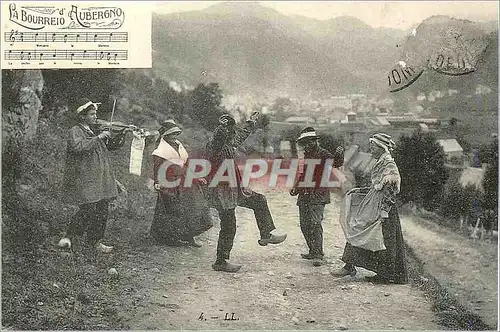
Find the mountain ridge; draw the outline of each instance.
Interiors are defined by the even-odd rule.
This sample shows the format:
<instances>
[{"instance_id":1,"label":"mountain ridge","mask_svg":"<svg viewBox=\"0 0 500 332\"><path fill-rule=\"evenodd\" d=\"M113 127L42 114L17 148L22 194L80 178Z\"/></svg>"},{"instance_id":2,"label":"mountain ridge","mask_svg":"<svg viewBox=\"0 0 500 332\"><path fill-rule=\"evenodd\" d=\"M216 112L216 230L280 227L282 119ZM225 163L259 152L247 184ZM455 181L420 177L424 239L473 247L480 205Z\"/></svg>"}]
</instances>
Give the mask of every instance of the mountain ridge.
<instances>
[{"instance_id":1,"label":"mountain ridge","mask_svg":"<svg viewBox=\"0 0 500 332\"><path fill-rule=\"evenodd\" d=\"M375 29L354 16L341 16L326 20L320 20L299 15L288 16L254 2L245 3L220 3L201 10L169 14L153 14L153 67L163 78L190 85L216 81L229 93L307 96L329 96L337 94L359 93L376 94L383 90L387 71L397 62L401 47L411 30L405 30L379 27Z\"/></svg>"}]
</instances>

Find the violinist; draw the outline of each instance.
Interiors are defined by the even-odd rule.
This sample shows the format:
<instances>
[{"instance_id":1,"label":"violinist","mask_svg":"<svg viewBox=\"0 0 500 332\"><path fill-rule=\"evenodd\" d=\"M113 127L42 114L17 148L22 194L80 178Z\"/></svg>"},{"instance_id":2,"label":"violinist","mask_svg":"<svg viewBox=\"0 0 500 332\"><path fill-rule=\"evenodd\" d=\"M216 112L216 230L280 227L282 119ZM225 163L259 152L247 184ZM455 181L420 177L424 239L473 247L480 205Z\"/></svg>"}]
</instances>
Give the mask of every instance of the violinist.
<instances>
[{"instance_id":1,"label":"violinist","mask_svg":"<svg viewBox=\"0 0 500 332\"><path fill-rule=\"evenodd\" d=\"M64 177L64 198L68 204L79 205L79 210L71 219L66 236L59 241L59 247L71 247L71 243L75 236L82 236L86 232L86 243L100 252L107 253L112 251L114 247L105 245L101 242L105 233L108 216L108 208L110 200L116 198L118 194L117 185L111 165L109 151L117 149L124 145L126 128L112 138L110 130L100 130L97 125L97 111L99 103L88 101L76 110L79 123L70 128L67 143L66 166Z\"/></svg>"}]
</instances>

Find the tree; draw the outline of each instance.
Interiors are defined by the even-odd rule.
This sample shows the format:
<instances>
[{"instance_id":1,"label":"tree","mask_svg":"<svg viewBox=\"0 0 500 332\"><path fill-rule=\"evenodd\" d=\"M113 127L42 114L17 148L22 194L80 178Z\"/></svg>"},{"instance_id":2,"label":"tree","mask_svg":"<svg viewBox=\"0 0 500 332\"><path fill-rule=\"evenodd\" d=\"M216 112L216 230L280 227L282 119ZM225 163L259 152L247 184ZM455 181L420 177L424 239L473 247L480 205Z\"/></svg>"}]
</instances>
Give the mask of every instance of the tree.
<instances>
[{"instance_id":1,"label":"tree","mask_svg":"<svg viewBox=\"0 0 500 332\"><path fill-rule=\"evenodd\" d=\"M449 123L452 128L453 128L457 125L458 121L459 120L455 117L451 117Z\"/></svg>"},{"instance_id":2,"label":"tree","mask_svg":"<svg viewBox=\"0 0 500 332\"><path fill-rule=\"evenodd\" d=\"M283 130L280 136L281 136L281 141L290 141L291 143L291 153L293 156L297 156L296 140L300 135L301 132L303 128L297 125L294 125Z\"/></svg>"},{"instance_id":3,"label":"tree","mask_svg":"<svg viewBox=\"0 0 500 332\"><path fill-rule=\"evenodd\" d=\"M268 126L270 122L270 118L269 115L265 114L261 114L259 118L258 119L258 127L264 129L268 130Z\"/></svg>"},{"instance_id":4,"label":"tree","mask_svg":"<svg viewBox=\"0 0 500 332\"><path fill-rule=\"evenodd\" d=\"M292 103L290 99L288 98L280 97L275 100L275 101L271 108L271 110L274 114L277 120L279 121L283 121L287 118L286 111L286 110L291 108L292 107Z\"/></svg>"},{"instance_id":5,"label":"tree","mask_svg":"<svg viewBox=\"0 0 500 332\"><path fill-rule=\"evenodd\" d=\"M498 156L498 139L495 139L489 146L485 156L482 159L488 164L485 173L483 181L484 195L484 200L483 205L485 209L489 209L498 212Z\"/></svg>"},{"instance_id":6,"label":"tree","mask_svg":"<svg viewBox=\"0 0 500 332\"><path fill-rule=\"evenodd\" d=\"M479 145L478 156L480 163L485 163L490 164L494 162L498 162L498 138L494 138L489 144L487 143Z\"/></svg>"},{"instance_id":7,"label":"tree","mask_svg":"<svg viewBox=\"0 0 500 332\"><path fill-rule=\"evenodd\" d=\"M261 114L258 120L257 126L262 129L263 132L262 141L261 141L264 152L265 150L269 144L269 128L268 126L270 122L270 117L266 114Z\"/></svg>"},{"instance_id":8,"label":"tree","mask_svg":"<svg viewBox=\"0 0 500 332\"><path fill-rule=\"evenodd\" d=\"M437 143L434 135L430 133L415 132L412 136L403 135L400 139L393 154L399 169L402 181L401 186L401 199L404 203L412 201L422 206L427 209L434 210L438 207L440 202L446 181L448 177L448 173L444 165L445 161L445 155L441 146Z\"/></svg>"},{"instance_id":9,"label":"tree","mask_svg":"<svg viewBox=\"0 0 500 332\"><path fill-rule=\"evenodd\" d=\"M459 144L463 149L464 152L470 152L472 149L472 147L470 143L458 129L454 135L456 136L456 139Z\"/></svg>"},{"instance_id":10,"label":"tree","mask_svg":"<svg viewBox=\"0 0 500 332\"><path fill-rule=\"evenodd\" d=\"M118 79L123 76L121 70L111 69L68 69L60 70L56 69L52 70L43 71L43 77L45 81L44 94L44 105L63 104L67 105L71 108L79 107L78 102L83 98L87 98L95 102L101 102L105 104L109 102L110 95L117 91L124 79ZM152 83L149 82L149 88Z\"/></svg>"},{"instance_id":11,"label":"tree","mask_svg":"<svg viewBox=\"0 0 500 332\"><path fill-rule=\"evenodd\" d=\"M479 215L479 209L481 198L481 194L474 186L470 185L464 188L461 185L458 180L458 176L449 179L445 186L444 195L440 209L440 213L444 216L456 220L463 218L471 223L475 223L475 221Z\"/></svg>"},{"instance_id":12,"label":"tree","mask_svg":"<svg viewBox=\"0 0 500 332\"><path fill-rule=\"evenodd\" d=\"M200 83L188 96L187 107L187 111L193 120L206 129L211 130L215 129L218 124L218 118L224 113L225 109L220 105L223 97L222 91L217 83L211 83L207 85Z\"/></svg>"}]
</instances>

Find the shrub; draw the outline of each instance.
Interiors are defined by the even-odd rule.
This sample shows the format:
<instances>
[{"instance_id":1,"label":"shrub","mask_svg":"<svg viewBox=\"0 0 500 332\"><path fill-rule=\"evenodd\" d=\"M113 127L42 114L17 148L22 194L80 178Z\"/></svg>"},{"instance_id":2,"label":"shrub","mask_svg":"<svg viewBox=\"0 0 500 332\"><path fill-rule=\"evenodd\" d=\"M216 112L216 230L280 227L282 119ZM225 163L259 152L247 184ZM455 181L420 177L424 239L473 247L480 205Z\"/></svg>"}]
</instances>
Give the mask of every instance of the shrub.
<instances>
[{"instance_id":1,"label":"shrub","mask_svg":"<svg viewBox=\"0 0 500 332\"><path fill-rule=\"evenodd\" d=\"M445 184L448 177L448 172L444 165L445 161L445 157L443 149L437 142L434 135L430 133L415 132L412 136L403 135L400 139L393 154L394 158L399 169L402 181L401 186L402 190L400 196L403 203L414 202L429 210L436 210L440 204Z\"/></svg>"}]
</instances>

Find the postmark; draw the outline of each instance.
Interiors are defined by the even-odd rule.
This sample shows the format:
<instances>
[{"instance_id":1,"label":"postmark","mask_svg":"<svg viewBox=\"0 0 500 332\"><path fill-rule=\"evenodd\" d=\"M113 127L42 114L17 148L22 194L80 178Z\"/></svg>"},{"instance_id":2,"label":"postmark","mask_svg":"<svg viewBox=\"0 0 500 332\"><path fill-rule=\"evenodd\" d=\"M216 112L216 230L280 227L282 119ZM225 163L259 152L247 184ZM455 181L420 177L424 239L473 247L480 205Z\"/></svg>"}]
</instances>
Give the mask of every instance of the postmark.
<instances>
[{"instance_id":1,"label":"postmark","mask_svg":"<svg viewBox=\"0 0 500 332\"><path fill-rule=\"evenodd\" d=\"M455 76L466 75L476 71L488 46L487 34L480 28L478 24L471 21L457 19L442 15L431 17L423 21L407 38L402 51L401 59L388 73L388 88L390 92L400 91L415 82L425 71L430 70L443 75Z\"/></svg>"}]
</instances>

